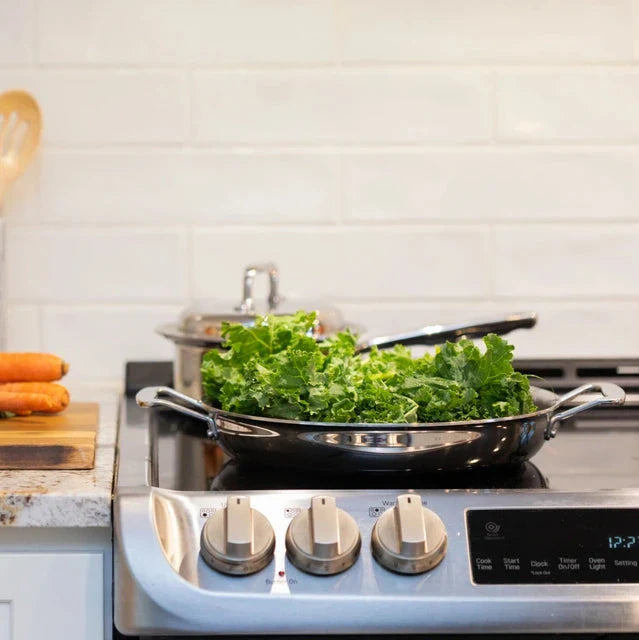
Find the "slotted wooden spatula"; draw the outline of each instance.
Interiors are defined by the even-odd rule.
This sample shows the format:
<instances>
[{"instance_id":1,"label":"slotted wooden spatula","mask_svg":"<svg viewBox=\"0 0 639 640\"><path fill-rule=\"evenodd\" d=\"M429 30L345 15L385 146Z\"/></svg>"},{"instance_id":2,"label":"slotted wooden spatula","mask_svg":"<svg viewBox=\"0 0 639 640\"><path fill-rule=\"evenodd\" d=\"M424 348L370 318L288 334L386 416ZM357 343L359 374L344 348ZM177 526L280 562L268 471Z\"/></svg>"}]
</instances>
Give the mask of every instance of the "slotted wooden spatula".
<instances>
[{"instance_id":1,"label":"slotted wooden spatula","mask_svg":"<svg viewBox=\"0 0 639 640\"><path fill-rule=\"evenodd\" d=\"M42 124L40 108L34 98L24 91L17 90L6 92L0 95L0 205L8 188L14 180L22 174L32 157L40 141Z\"/></svg>"}]
</instances>

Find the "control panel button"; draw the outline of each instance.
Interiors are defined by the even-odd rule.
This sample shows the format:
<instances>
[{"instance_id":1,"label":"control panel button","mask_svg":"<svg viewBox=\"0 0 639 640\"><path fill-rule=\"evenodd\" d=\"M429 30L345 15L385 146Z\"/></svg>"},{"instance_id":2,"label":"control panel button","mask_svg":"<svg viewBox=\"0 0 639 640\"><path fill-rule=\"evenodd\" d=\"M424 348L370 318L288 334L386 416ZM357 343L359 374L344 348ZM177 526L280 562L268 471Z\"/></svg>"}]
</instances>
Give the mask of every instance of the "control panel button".
<instances>
[{"instance_id":1,"label":"control panel button","mask_svg":"<svg viewBox=\"0 0 639 640\"><path fill-rule=\"evenodd\" d=\"M268 565L273 555L275 544L274 531L267 518L250 506L250 498L243 496L229 497L226 508L216 511L207 521L202 530L200 543L200 553L207 564L218 571L232 575L246 575L254 573Z\"/></svg>"},{"instance_id":2,"label":"control panel button","mask_svg":"<svg viewBox=\"0 0 639 640\"><path fill-rule=\"evenodd\" d=\"M347 513L336 506L335 498L328 496L317 496L312 498L310 509L304 510L291 521L286 534L286 546L288 557L295 566L305 572L316 575L330 575L339 573L351 567L357 559L361 545L361 537L355 520Z\"/></svg>"},{"instance_id":3,"label":"control panel button","mask_svg":"<svg viewBox=\"0 0 639 640\"><path fill-rule=\"evenodd\" d=\"M420 496L413 494L406 494L398 497L396 506L381 515L374 526L371 539L373 555L382 566L396 572L406 574L418 574L431 570L441 562L445 555L447 547L447 536L444 524L436 514L422 505Z\"/></svg>"}]
</instances>

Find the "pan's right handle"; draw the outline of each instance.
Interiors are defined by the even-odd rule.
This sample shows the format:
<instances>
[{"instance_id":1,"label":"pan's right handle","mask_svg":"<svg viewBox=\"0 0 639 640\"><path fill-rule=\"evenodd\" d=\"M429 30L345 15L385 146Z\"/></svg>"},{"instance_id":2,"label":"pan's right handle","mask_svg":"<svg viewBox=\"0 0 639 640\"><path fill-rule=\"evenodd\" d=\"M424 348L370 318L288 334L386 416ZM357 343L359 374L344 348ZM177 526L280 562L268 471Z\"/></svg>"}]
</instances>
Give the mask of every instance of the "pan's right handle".
<instances>
[{"instance_id":1,"label":"pan's right handle","mask_svg":"<svg viewBox=\"0 0 639 640\"><path fill-rule=\"evenodd\" d=\"M181 393L169 387L159 386L142 388L136 395L136 403L142 408L161 407L168 408L187 416L203 421L207 424L207 435L213 439L218 439L218 432L217 425L215 421L215 410L201 401Z\"/></svg>"},{"instance_id":2,"label":"pan's right handle","mask_svg":"<svg viewBox=\"0 0 639 640\"><path fill-rule=\"evenodd\" d=\"M591 409L598 406L613 405L620 405L624 404L626 395L624 390L614 383L602 382L585 384L569 392L559 398L552 410L556 410L569 401L585 393L599 391L602 395L559 413L554 413L550 419L545 431L545 439L548 440L555 437L559 429L561 422L577 414Z\"/></svg>"}]
</instances>

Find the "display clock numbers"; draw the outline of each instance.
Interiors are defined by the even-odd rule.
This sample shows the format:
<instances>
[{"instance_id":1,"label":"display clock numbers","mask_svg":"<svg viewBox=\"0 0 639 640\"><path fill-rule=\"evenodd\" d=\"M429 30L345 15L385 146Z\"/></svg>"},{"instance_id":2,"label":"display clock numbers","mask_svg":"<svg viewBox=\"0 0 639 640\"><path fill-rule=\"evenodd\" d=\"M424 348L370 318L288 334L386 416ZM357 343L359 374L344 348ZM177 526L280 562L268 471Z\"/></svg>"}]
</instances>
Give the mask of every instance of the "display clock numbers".
<instances>
[{"instance_id":1,"label":"display clock numbers","mask_svg":"<svg viewBox=\"0 0 639 640\"><path fill-rule=\"evenodd\" d=\"M639 535L635 536L629 535L622 536L610 536L608 539L608 545L610 549L624 549L639 548Z\"/></svg>"}]
</instances>

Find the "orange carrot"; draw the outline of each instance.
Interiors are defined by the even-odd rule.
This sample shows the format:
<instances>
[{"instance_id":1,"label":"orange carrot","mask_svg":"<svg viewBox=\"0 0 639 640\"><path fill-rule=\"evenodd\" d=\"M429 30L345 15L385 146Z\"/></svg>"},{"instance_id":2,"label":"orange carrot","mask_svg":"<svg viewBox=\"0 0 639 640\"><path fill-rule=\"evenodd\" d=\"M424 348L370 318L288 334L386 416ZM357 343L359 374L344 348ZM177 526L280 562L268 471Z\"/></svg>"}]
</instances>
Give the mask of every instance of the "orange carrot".
<instances>
[{"instance_id":1,"label":"orange carrot","mask_svg":"<svg viewBox=\"0 0 639 640\"><path fill-rule=\"evenodd\" d=\"M55 355L42 353L0 353L0 382L51 382L60 379L68 372L69 365Z\"/></svg>"},{"instance_id":2,"label":"orange carrot","mask_svg":"<svg viewBox=\"0 0 639 640\"><path fill-rule=\"evenodd\" d=\"M32 393L0 392L0 411L6 411L22 415L27 415L31 412L37 411L38 412L53 413L57 412L55 401L50 397L44 394Z\"/></svg>"},{"instance_id":3,"label":"orange carrot","mask_svg":"<svg viewBox=\"0 0 639 640\"><path fill-rule=\"evenodd\" d=\"M11 383L0 383L0 392L33 393L44 394L51 397L57 407L57 411L61 411L68 406L70 399L68 390L63 386L55 383L43 382L13 382Z\"/></svg>"}]
</instances>

